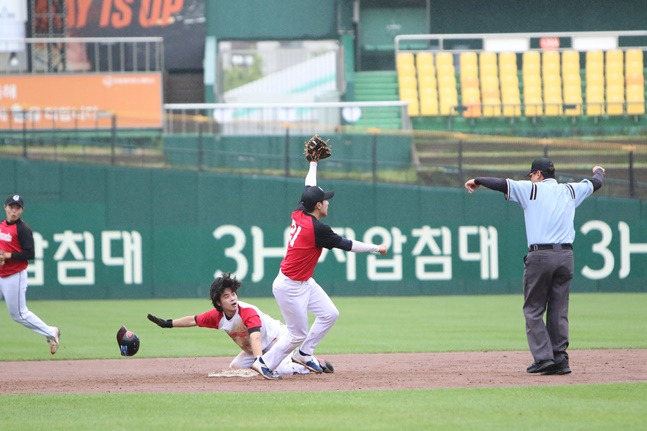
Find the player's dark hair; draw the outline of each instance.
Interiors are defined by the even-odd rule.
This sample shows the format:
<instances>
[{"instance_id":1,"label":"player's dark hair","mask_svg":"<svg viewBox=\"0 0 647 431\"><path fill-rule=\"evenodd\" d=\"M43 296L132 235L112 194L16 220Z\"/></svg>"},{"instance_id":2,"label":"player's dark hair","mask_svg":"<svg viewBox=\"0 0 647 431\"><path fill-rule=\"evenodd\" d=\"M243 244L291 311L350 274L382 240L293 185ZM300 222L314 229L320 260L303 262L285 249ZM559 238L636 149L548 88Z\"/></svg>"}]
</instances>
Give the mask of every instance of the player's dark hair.
<instances>
[{"instance_id":1,"label":"player's dark hair","mask_svg":"<svg viewBox=\"0 0 647 431\"><path fill-rule=\"evenodd\" d=\"M235 293L241 285L241 282L234 277L232 278L230 273L225 273L220 277L216 278L211 285L210 290L210 298L214 307L219 311L222 311L222 307L218 303L223 292L226 288L230 288Z\"/></svg>"},{"instance_id":2,"label":"player's dark hair","mask_svg":"<svg viewBox=\"0 0 647 431\"><path fill-rule=\"evenodd\" d=\"M543 170L541 170L542 174L544 178L555 178L555 170L554 166L551 166L547 168L549 169Z\"/></svg>"}]
</instances>

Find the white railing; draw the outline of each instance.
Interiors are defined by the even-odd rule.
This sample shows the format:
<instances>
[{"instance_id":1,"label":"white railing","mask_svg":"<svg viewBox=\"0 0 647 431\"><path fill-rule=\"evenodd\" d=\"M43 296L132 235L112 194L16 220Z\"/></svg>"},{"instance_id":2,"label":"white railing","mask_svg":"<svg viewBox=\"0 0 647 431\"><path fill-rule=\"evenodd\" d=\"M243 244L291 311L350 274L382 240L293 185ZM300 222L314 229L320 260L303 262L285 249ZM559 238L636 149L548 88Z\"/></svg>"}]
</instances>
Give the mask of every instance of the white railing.
<instances>
[{"instance_id":1,"label":"white railing","mask_svg":"<svg viewBox=\"0 0 647 431\"><path fill-rule=\"evenodd\" d=\"M217 133L229 135L278 135L285 134L287 128L293 133L311 133L315 131L334 130L340 126L346 126L350 129L380 128L387 125L385 118L391 118L398 122L396 129L411 129L411 124L407 109L408 103L401 101L390 101L386 102L331 102L309 103L267 103L189 104L164 104L165 115L164 133Z\"/></svg>"},{"instance_id":2,"label":"white railing","mask_svg":"<svg viewBox=\"0 0 647 431\"><path fill-rule=\"evenodd\" d=\"M636 48L647 50L647 31L601 31L599 32L553 32L519 33L453 34L418 34L396 35L395 40L395 55L400 51L422 51L426 50L458 52L468 50L501 52L505 51L522 52L534 49L542 49L541 43L554 43L554 39L559 39L558 45L550 47L557 50L572 49L583 51L594 49L602 50ZM560 46L562 42L566 42L570 46Z\"/></svg>"}]
</instances>

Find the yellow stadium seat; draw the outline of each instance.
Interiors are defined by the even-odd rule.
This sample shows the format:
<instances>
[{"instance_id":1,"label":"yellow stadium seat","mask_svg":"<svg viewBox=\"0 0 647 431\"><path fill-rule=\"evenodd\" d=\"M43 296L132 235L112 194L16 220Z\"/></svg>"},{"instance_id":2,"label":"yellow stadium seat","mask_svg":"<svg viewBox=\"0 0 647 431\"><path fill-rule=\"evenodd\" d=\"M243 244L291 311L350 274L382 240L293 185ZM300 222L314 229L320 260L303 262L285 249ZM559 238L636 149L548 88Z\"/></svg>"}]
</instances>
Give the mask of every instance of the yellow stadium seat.
<instances>
[{"instance_id":1,"label":"yellow stadium seat","mask_svg":"<svg viewBox=\"0 0 647 431\"><path fill-rule=\"evenodd\" d=\"M619 62L607 62L605 65L605 76L607 81L609 81L609 76L614 76L614 79L617 79L617 75L624 76L624 67L623 63Z\"/></svg>"},{"instance_id":2,"label":"yellow stadium seat","mask_svg":"<svg viewBox=\"0 0 647 431\"><path fill-rule=\"evenodd\" d=\"M451 88L456 89L456 79L454 75L439 75L437 81L439 90L442 88Z\"/></svg>"},{"instance_id":3,"label":"yellow stadium seat","mask_svg":"<svg viewBox=\"0 0 647 431\"><path fill-rule=\"evenodd\" d=\"M436 67L438 68L439 65L452 65L453 67L453 54L449 52L443 51L436 54Z\"/></svg>"},{"instance_id":4,"label":"yellow stadium seat","mask_svg":"<svg viewBox=\"0 0 647 431\"><path fill-rule=\"evenodd\" d=\"M420 68L421 65L429 65L434 66L433 54L430 52L421 52L417 54L415 59L417 68Z\"/></svg>"},{"instance_id":5,"label":"yellow stadium seat","mask_svg":"<svg viewBox=\"0 0 647 431\"><path fill-rule=\"evenodd\" d=\"M498 97L500 93L499 86L499 82L497 76L486 76L481 78L481 92L489 97Z\"/></svg>"},{"instance_id":6,"label":"yellow stadium seat","mask_svg":"<svg viewBox=\"0 0 647 431\"><path fill-rule=\"evenodd\" d=\"M499 74L501 78L506 77L518 77L517 72L518 72L517 68L515 64L500 64L499 69Z\"/></svg>"},{"instance_id":7,"label":"yellow stadium seat","mask_svg":"<svg viewBox=\"0 0 647 431\"><path fill-rule=\"evenodd\" d=\"M522 55L522 67L523 69L527 68L539 70L541 60L540 59L540 53L537 51L525 51Z\"/></svg>"},{"instance_id":8,"label":"yellow stadium seat","mask_svg":"<svg viewBox=\"0 0 647 431\"><path fill-rule=\"evenodd\" d=\"M518 91L516 95L512 94L503 93L502 97L503 117L516 117L521 115L521 103Z\"/></svg>"},{"instance_id":9,"label":"yellow stadium seat","mask_svg":"<svg viewBox=\"0 0 647 431\"><path fill-rule=\"evenodd\" d=\"M483 101L483 117L497 117L501 115L501 102L499 97L488 96L484 96Z\"/></svg>"},{"instance_id":10,"label":"yellow stadium seat","mask_svg":"<svg viewBox=\"0 0 647 431\"><path fill-rule=\"evenodd\" d=\"M564 87L570 87L577 86L581 88L581 78L579 73L569 73L564 75L563 76L563 83Z\"/></svg>"},{"instance_id":11,"label":"yellow stadium seat","mask_svg":"<svg viewBox=\"0 0 647 431\"><path fill-rule=\"evenodd\" d=\"M645 108L644 85L628 85L626 88L627 114L634 115L641 115L645 113Z\"/></svg>"},{"instance_id":12,"label":"yellow stadium seat","mask_svg":"<svg viewBox=\"0 0 647 431\"><path fill-rule=\"evenodd\" d=\"M481 103L480 96L478 88L466 88L461 95L462 99L462 103L467 109L463 112L464 117L472 118L481 116Z\"/></svg>"},{"instance_id":13,"label":"yellow stadium seat","mask_svg":"<svg viewBox=\"0 0 647 431\"><path fill-rule=\"evenodd\" d=\"M546 51L542 53L542 74L551 73L555 73L560 74L560 56L558 51Z\"/></svg>"},{"instance_id":14,"label":"yellow stadium seat","mask_svg":"<svg viewBox=\"0 0 647 431\"><path fill-rule=\"evenodd\" d=\"M472 65L477 68L477 56L476 52L472 51L467 51L469 52L464 52L460 53L459 60L459 64L461 68L461 69L466 65Z\"/></svg>"},{"instance_id":15,"label":"yellow stadium seat","mask_svg":"<svg viewBox=\"0 0 647 431\"><path fill-rule=\"evenodd\" d=\"M628 72L626 78L626 84L627 86L634 85L644 85L644 77L643 73L632 72Z\"/></svg>"},{"instance_id":16,"label":"yellow stadium seat","mask_svg":"<svg viewBox=\"0 0 647 431\"><path fill-rule=\"evenodd\" d=\"M441 63L436 66L436 72L439 79L442 76L451 76L455 78L455 69L453 65L451 64L447 64Z\"/></svg>"},{"instance_id":17,"label":"yellow stadium seat","mask_svg":"<svg viewBox=\"0 0 647 431\"><path fill-rule=\"evenodd\" d=\"M443 87L439 89L439 107L440 115L456 115L456 111L455 108L458 104L458 100L457 91L455 87Z\"/></svg>"},{"instance_id":18,"label":"yellow stadium seat","mask_svg":"<svg viewBox=\"0 0 647 431\"><path fill-rule=\"evenodd\" d=\"M598 86L604 86L604 78L602 74L590 74L592 75L587 75L586 78L585 85L587 86L591 85Z\"/></svg>"},{"instance_id":19,"label":"yellow stadium seat","mask_svg":"<svg viewBox=\"0 0 647 431\"><path fill-rule=\"evenodd\" d=\"M396 64L397 68L408 65L416 67L415 66L414 61L414 57L413 53L407 52L398 52L397 56L396 57Z\"/></svg>"},{"instance_id":20,"label":"yellow stadium seat","mask_svg":"<svg viewBox=\"0 0 647 431\"><path fill-rule=\"evenodd\" d=\"M398 83L401 89L404 86L417 86L417 81L415 75L410 75L406 74L408 75L399 75L398 78Z\"/></svg>"},{"instance_id":21,"label":"yellow stadium seat","mask_svg":"<svg viewBox=\"0 0 647 431\"><path fill-rule=\"evenodd\" d=\"M562 83L561 78L561 77L558 73L552 72L554 73L543 75L542 77L542 81L543 87L545 92L547 87L548 88L555 87L560 88Z\"/></svg>"},{"instance_id":22,"label":"yellow stadium seat","mask_svg":"<svg viewBox=\"0 0 647 431\"><path fill-rule=\"evenodd\" d=\"M543 101L540 92L533 92L529 91L528 93L524 93L524 111L526 116L534 117L543 115Z\"/></svg>"},{"instance_id":23,"label":"yellow stadium seat","mask_svg":"<svg viewBox=\"0 0 647 431\"><path fill-rule=\"evenodd\" d=\"M496 53L492 52L481 52L479 55L479 64L480 66L485 65L492 65L496 67L497 65L497 57Z\"/></svg>"},{"instance_id":24,"label":"yellow stadium seat","mask_svg":"<svg viewBox=\"0 0 647 431\"><path fill-rule=\"evenodd\" d=\"M416 73L415 66L411 65L402 65L397 69L397 73L399 80L400 78L401 77L413 77L415 78Z\"/></svg>"},{"instance_id":25,"label":"yellow stadium seat","mask_svg":"<svg viewBox=\"0 0 647 431\"><path fill-rule=\"evenodd\" d=\"M544 96L545 112L544 110L546 116L560 116L563 112L562 107L563 101L561 92L561 88L557 86L550 86L550 85L544 88Z\"/></svg>"},{"instance_id":26,"label":"yellow stadium seat","mask_svg":"<svg viewBox=\"0 0 647 431\"><path fill-rule=\"evenodd\" d=\"M493 77L498 77L498 69L496 65L494 64L490 64L486 63L479 66L479 72L481 80L485 78L490 76Z\"/></svg>"},{"instance_id":27,"label":"yellow stadium seat","mask_svg":"<svg viewBox=\"0 0 647 431\"><path fill-rule=\"evenodd\" d=\"M420 110L420 115L427 116L437 116L439 113L439 105L437 99L429 98L423 98L421 97L419 106Z\"/></svg>"},{"instance_id":28,"label":"yellow stadium seat","mask_svg":"<svg viewBox=\"0 0 647 431\"><path fill-rule=\"evenodd\" d=\"M568 106L564 106L564 114L568 116L578 116L582 114L582 105L583 101L581 92L581 88L578 86L574 86L572 87L564 87L564 100L563 98L564 105L570 105Z\"/></svg>"},{"instance_id":29,"label":"yellow stadium seat","mask_svg":"<svg viewBox=\"0 0 647 431\"><path fill-rule=\"evenodd\" d=\"M516 69L517 63L517 57L516 53L512 52L501 52L499 55L499 68L503 68L501 67L506 66L513 65Z\"/></svg>"},{"instance_id":30,"label":"yellow stadium seat","mask_svg":"<svg viewBox=\"0 0 647 431\"><path fill-rule=\"evenodd\" d=\"M620 84L609 84L606 89L607 115L624 115L624 86Z\"/></svg>"},{"instance_id":31,"label":"yellow stadium seat","mask_svg":"<svg viewBox=\"0 0 647 431\"><path fill-rule=\"evenodd\" d=\"M418 77L427 75L428 76L434 76L434 78L436 74L435 67L432 63L420 63L422 64L418 64L416 69Z\"/></svg>"},{"instance_id":32,"label":"yellow stadium seat","mask_svg":"<svg viewBox=\"0 0 647 431\"><path fill-rule=\"evenodd\" d=\"M433 75L422 75L418 77L418 86L421 93L424 89L433 88L435 92L436 91L437 85L437 81L435 76Z\"/></svg>"},{"instance_id":33,"label":"yellow stadium seat","mask_svg":"<svg viewBox=\"0 0 647 431\"><path fill-rule=\"evenodd\" d=\"M586 93L587 115L592 116L597 116L604 115L605 111L604 104L604 89L603 85L598 85L593 83L587 82L586 89Z\"/></svg>"},{"instance_id":34,"label":"yellow stadium seat","mask_svg":"<svg viewBox=\"0 0 647 431\"><path fill-rule=\"evenodd\" d=\"M578 51L574 50L566 50L562 52L562 67L570 65L577 65L579 69L580 61L580 55Z\"/></svg>"},{"instance_id":35,"label":"yellow stadium seat","mask_svg":"<svg viewBox=\"0 0 647 431\"><path fill-rule=\"evenodd\" d=\"M502 88L504 86L509 87L519 87L519 83L518 76L515 74L506 75L502 74L500 78L500 84Z\"/></svg>"},{"instance_id":36,"label":"yellow stadium seat","mask_svg":"<svg viewBox=\"0 0 647 431\"><path fill-rule=\"evenodd\" d=\"M467 63L462 65L460 71L461 87L478 87L479 83L477 66L475 64Z\"/></svg>"},{"instance_id":37,"label":"yellow stadium seat","mask_svg":"<svg viewBox=\"0 0 647 431\"><path fill-rule=\"evenodd\" d=\"M643 62L643 54L642 50L638 49L627 49L625 53L625 58L626 62L636 61L642 64Z\"/></svg>"},{"instance_id":38,"label":"yellow stadium seat","mask_svg":"<svg viewBox=\"0 0 647 431\"><path fill-rule=\"evenodd\" d=\"M605 63L616 62L623 63L624 58L623 51L619 49L613 49L615 50L610 50L605 53Z\"/></svg>"},{"instance_id":39,"label":"yellow stadium seat","mask_svg":"<svg viewBox=\"0 0 647 431\"><path fill-rule=\"evenodd\" d=\"M586 51L585 58L586 63L595 62L603 63L604 59L603 51L599 50L588 50L590 51Z\"/></svg>"},{"instance_id":40,"label":"yellow stadium seat","mask_svg":"<svg viewBox=\"0 0 647 431\"><path fill-rule=\"evenodd\" d=\"M401 100L416 98L418 97L418 91L415 85L400 85L399 88L399 95Z\"/></svg>"},{"instance_id":41,"label":"yellow stadium seat","mask_svg":"<svg viewBox=\"0 0 647 431\"><path fill-rule=\"evenodd\" d=\"M503 82L502 80L501 85L501 93L502 97L505 96L514 96L519 97L520 92L519 90L519 86L509 81L507 82Z\"/></svg>"}]
</instances>

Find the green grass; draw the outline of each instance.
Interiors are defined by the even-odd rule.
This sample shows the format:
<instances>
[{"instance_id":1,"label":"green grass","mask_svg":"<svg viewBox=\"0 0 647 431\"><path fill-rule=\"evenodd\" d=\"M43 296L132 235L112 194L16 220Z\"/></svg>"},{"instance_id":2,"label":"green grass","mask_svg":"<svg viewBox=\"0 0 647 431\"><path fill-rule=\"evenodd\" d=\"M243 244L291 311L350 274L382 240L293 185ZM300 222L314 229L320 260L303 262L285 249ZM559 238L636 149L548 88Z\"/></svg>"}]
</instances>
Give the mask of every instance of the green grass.
<instances>
[{"instance_id":1,"label":"green grass","mask_svg":"<svg viewBox=\"0 0 647 431\"><path fill-rule=\"evenodd\" d=\"M12 430L24 429L37 430L134 430L221 429L281 430L292 429L317 430L414 430L425 429L448 430L614 430L642 430L647 422L647 387L644 383L577 386L452 389L399 391L256 393L54 395L7 395L0 397L0 411L3 429Z\"/></svg>"},{"instance_id":2,"label":"green grass","mask_svg":"<svg viewBox=\"0 0 647 431\"><path fill-rule=\"evenodd\" d=\"M392 391L356 391L289 393L112 394L72 395L0 395L0 415L3 429L66 429L215 429L387 429L570 430L643 429L647 419L647 383L626 384ZM320 353L415 352L501 350L527 350L520 295L494 296L344 297L333 298L340 311L340 319L318 348ZM62 345L56 356L51 357L43 338L12 322L6 312L0 312L0 360L66 360L88 358L120 358L114 334L122 324L137 333L142 342L138 357L182 356L234 356L238 349L224 333L202 328L162 330L145 319L148 312L167 318L195 314L210 308L209 300L175 299L169 300L105 301L30 301L29 308L47 322L62 327ZM624 348L647 348L647 293L572 294L570 303L571 349ZM272 315L281 316L273 298L248 299Z\"/></svg>"}]
</instances>

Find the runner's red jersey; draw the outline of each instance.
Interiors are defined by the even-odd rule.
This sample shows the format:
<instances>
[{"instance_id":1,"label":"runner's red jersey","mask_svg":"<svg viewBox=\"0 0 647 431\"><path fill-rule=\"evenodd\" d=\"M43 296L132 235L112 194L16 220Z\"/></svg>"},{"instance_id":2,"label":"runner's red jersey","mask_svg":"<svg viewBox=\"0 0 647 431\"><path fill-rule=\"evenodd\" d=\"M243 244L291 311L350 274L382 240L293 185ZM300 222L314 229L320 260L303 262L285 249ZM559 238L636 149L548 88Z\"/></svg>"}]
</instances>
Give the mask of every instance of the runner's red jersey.
<instances>
[{"instance_id":1,"label":"runner's red jersey","mask_svg":"<svg viewBox=\"0 0 647 431\"><path fill-rule=\"evenodd\" d=\"M292 220L290 230L290 234L286 254L280 266L282 273L289 278L296 281L305 281L312 277L316 265L324 247L330 249L339 245L343 238L339 235L333 232L331 228L318 220L312 215L306 213L298 207L292 214Z\"/></svg>"}]
</instances>

